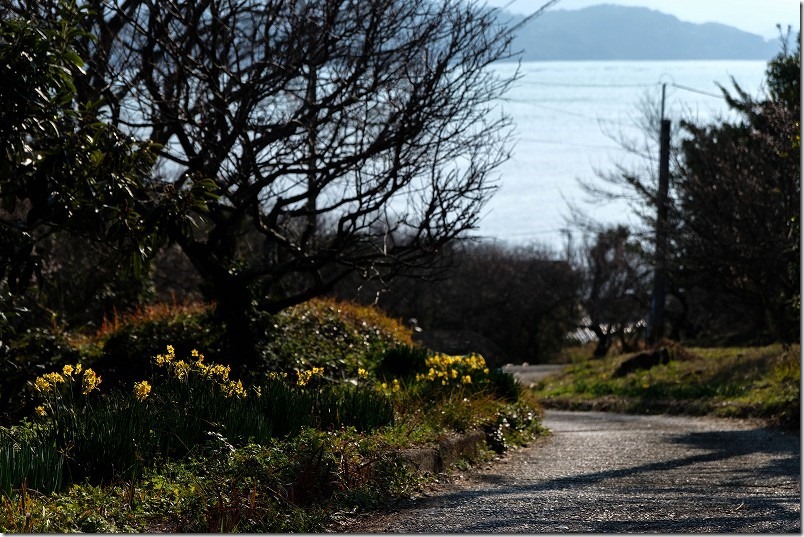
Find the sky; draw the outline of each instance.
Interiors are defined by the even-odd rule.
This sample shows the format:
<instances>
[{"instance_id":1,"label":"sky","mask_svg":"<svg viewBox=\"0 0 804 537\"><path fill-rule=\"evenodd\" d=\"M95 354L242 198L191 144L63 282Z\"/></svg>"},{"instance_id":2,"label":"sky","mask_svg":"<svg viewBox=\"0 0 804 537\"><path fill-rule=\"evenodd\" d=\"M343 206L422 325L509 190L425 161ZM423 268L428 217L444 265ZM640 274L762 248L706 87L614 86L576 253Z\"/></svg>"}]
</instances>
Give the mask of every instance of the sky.
<instances>
[{"instance_id":1,"label":"sky","mask_svg":"<svg viewBox=\"0 0 804 537\"><path fill-rule=\"evenodd\" d=\"M631 6L645 7L673 15L684 21L696 23L715 22L732 26L771 39L778 39L777 22L784 28L791 24L794 33L800 29L800 0L560 0L557 4L549 9L558 9L573 10L604 3ZM548 0L486 0L489 6L500 7L508 6L508 10L517 13L531 13L546 3Z\"/></svg>"}]
</instances>

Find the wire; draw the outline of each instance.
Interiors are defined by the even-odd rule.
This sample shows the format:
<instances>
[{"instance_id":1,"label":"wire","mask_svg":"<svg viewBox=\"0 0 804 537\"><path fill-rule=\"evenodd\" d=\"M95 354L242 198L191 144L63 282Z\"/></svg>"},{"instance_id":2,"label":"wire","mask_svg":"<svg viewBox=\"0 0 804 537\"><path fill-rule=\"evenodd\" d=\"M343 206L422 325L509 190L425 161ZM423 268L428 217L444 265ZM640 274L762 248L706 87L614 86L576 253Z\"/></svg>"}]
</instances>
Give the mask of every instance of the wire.
<instances>
[{"instance_id":1,"label":"wire","mask_svg":"<svg viewBox=\"0 0 804 537\"><path fill-rule=\"evenodd\" d=\"M628 151L621 147L595 144L584 144L568 142L564 142L559 140L552 140L524 137L518 139L527 142L545 144L560 145L570 147L575 147L595 149L600 149L620 151Z\"/></svg>"},{"instance_id":2,"label":"wire","mask_svg":"<svg viewBox=\"0 0 804 537\"><path fill-rule=\"evenodd\" d=\"M599 119L588 115L569 111L564 109L548 106L522 99L503 98L502 101L518 104L523 104L555 112L596 121Z\"/></svg>"},{"instance_id":3,"label":"wire","mask_svg":"<svg viewBox=\"0 0 804 537\"><path fill-rule=\"evenodd\" d=\"M662 84L658 83L628 84L578 84L545 82L529 81L520 81L521 84L544 86L557 87L588 88L640 88L655 87Z\"/></svg>"},{"instance_id":4,"label":"wire","mask_svg":"<svg viewBox=\"0 0 804 537\"><path fill-rule=\"evenodd\" d=\"M724 96L689 87L674 83L667 84L675 88L695 93L720 99L724 99Z\"/></svg>"}]
</instances>

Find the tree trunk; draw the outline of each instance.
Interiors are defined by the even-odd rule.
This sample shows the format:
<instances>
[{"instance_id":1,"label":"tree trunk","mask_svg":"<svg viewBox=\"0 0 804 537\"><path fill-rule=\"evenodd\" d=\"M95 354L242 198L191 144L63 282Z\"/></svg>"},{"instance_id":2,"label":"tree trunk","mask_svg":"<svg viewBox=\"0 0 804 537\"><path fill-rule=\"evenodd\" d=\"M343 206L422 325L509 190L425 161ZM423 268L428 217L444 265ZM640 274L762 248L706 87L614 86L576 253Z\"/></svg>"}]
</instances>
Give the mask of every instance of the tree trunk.
<instances>
[{"instance_id":1,"label":"tree trunk","mask_svg":"<svg viewBox=\"0 0 804 537\"><path fill-rule=\"evenodd\" d=\"M611 329L609 326L605 332L597 325L593 325L589 327L597 337L598 342L592 357L601 358L607 354L611 344Z\"/></svg>"},{"instance_id":2,"label":"tree trunk","mask_svg":"<svg viewBox=\"0 0 804 537\"><path fill-rule=\"evenodd\" d=\"M215 303L215 319L224 328L224 348L226 352L225 360L240 374L254 372L259 363L257 345L258 341L255 330L254 321L255 311L253 306L251 292L247 282L234 276L230 276L226 278L219 278L212 282L207 282L205 295L207 299Z\"/></svg>"}]
</instances>

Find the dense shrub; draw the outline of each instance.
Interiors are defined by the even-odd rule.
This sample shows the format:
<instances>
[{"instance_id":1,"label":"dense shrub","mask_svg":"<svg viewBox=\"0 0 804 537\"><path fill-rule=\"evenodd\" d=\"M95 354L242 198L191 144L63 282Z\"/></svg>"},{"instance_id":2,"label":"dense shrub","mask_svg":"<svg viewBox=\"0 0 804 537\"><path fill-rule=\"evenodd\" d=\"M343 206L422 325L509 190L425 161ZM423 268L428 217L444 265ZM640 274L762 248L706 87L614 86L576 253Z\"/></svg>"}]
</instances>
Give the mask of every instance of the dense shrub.
<instances>
[{"instance_id":1,"label":"dense shrub","mask_svg":"<svg viewBox=\"0 0 804 537\"><path fill-rule=\"evenodd\" d=\"M192 349L201 348L217 361L226 360L222 347L221 329L213 321L212 309L204 304L180 305L162 303L140 308L105 321L97 337L102 349L101 358L92 364L110 385L130 383L153 374L152 358L163 351L166 340L171 343L179 355L189 355Z\"/></svg>"},{"instance_id":2,"label":"dense shrub","mask_svg":"<svg viewBox=\"0 0 804 537\"><path fill-rule=\"evenodd\" d=\"M343 378L354 377L359 368L374 369L377 359L389 349L402 344L411 344L409 330L398 322L384 315L375 308L327 299L316 299L287 309L262 321L266 331L262 352L263 367L267 370L284 371L309 369L314 366L327 367L328 371Z\"/></svg>"}]
</instances>

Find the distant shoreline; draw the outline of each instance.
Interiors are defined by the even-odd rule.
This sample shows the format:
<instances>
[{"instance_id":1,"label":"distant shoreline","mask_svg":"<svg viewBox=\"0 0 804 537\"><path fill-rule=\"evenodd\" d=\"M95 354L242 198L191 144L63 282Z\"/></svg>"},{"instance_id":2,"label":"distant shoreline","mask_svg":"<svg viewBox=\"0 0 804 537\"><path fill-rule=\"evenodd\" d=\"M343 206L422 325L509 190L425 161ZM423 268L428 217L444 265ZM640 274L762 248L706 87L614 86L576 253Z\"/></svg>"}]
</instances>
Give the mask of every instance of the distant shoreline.
<instances>
[{"instance_id":1,"label":"distant shoreline","mask_svg":"<svg viewBox=\"0 0 804 537\"><path fill-rule=\"evenodd\" d=\"M683 21L674 16L646 8L606 4L575 10L547 11L519 28L510 50L520 54L523 61L725 61L730 60L769 61L782 50L781 39L770 39L719 23L692 23ZM524 21L523 17L504 11L497 16L503 25L515 25Z\"/></svg>"}]
</instances>

